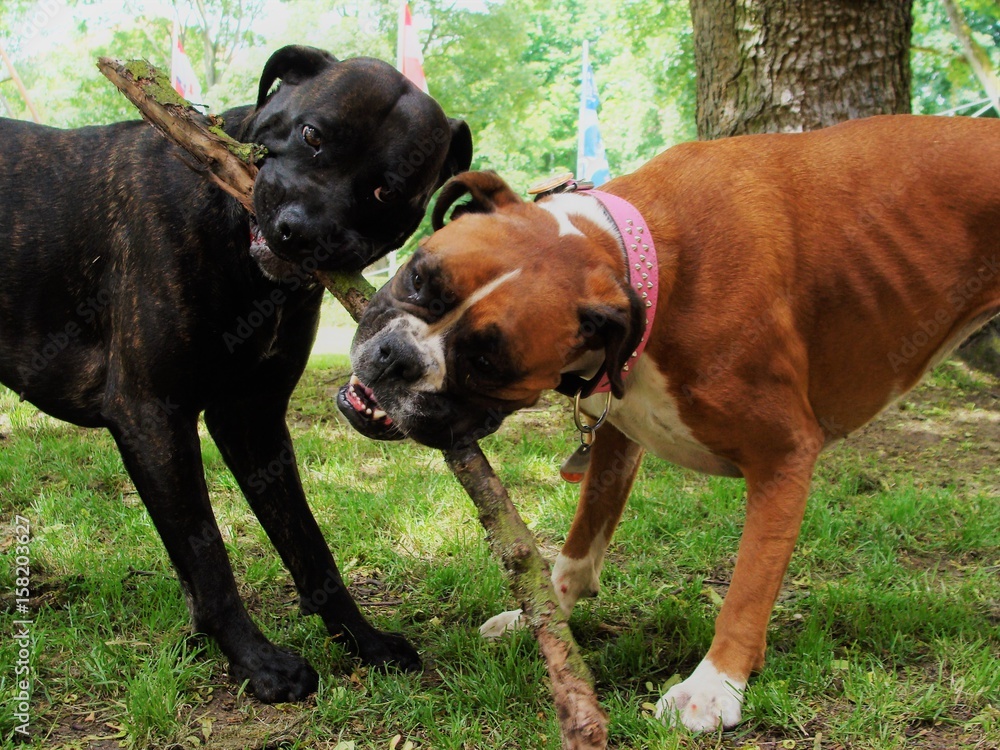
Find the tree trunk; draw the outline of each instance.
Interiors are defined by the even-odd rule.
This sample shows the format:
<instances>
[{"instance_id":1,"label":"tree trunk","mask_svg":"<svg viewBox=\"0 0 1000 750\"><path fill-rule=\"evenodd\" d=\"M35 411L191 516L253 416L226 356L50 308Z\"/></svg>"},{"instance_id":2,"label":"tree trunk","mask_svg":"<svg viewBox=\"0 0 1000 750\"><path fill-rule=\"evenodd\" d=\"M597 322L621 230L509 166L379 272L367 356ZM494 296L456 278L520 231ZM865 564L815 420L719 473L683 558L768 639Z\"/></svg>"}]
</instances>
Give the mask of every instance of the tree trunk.
<instances>
[{"instance_id":1,"label":"tree trunk","mask_svg":"<svg viewBox=\"0 0 1000 750\"><path fill-rule=\"evenodd\" d=\"M697 128L701 140L758 132L796 132L824 127L851 118L910 111L910 81L909 54L912 19L911 0L711 0L690 0L694 34L697 75Z\"/></svg>"}]
</instances>

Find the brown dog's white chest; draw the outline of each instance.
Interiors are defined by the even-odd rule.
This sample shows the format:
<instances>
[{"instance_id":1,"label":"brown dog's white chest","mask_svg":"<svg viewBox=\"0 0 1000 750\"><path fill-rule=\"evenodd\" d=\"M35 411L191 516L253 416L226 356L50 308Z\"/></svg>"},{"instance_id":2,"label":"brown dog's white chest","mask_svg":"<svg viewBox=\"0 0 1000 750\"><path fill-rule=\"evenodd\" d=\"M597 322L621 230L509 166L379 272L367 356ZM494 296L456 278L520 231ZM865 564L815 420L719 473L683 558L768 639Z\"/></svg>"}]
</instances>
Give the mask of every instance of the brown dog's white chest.
<instances>
[{"instance_id":1,"label":"brown dog's white chest","mask_svg":"<svg viewBox=\"0 0 1000 750\"><path fill-rule=\"evenodd\" d=\"M729 461L712 453L710 449L698 441L681 418L677 403L671 394L669 381L659 370L652 358L640 357L627 381L624 399L612 399L607 420L629 438L659 458L689 469L721 476L741 476L739 469ZM597 416L603 411L606 395L596 394L582 401L581 406L585 413Z\"/></svg>"}]
</instances>

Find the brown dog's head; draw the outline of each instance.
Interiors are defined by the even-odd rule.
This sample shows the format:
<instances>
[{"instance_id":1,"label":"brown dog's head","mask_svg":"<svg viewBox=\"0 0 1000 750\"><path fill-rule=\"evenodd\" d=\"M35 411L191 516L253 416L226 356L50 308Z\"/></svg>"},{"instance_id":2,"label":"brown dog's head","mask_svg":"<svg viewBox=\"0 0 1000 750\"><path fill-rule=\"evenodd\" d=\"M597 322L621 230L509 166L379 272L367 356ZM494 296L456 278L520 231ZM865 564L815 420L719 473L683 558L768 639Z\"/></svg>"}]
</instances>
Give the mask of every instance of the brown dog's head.
<instances>
[{"instance_id":1,"label":"brown dog's head","mask_svg":"<svg viewBox=\"0 0 1000 750\"><path fill-rule=\"evenodd\" d=\"M454 178L443 190L434 211L435 232L372 300L361 320L351 351L356 378L342 390L337 403L356 429L373 438L388 439L409 436L432 447L449 448L493 433L508 414L534 403L543 391L555 388L566 373L594 370L606 362L615 394L622 396L621 368L642 335L644 308L625 280L623 255L611 224L596 200L584 195L556 195L537 203L525 203L493 172L469 172ZM443 225L448 207L468 192L472 200L455 208L451 223Z\"/></svg>"},{"instance_id":2,"label":"brown dog's head","mask_svg":"<svg viewBox=\"0 0 1000 750\"><path fill-rule=\"evenodd\" d=\"M464 121L447 118L440 106L390 65L368 57L340 61L322 50L294 45L276 51L267 62L260 80L257 105L239 130L241 140L259 143L268 148L254 186L254 203L259 230L269 249L284 260L301 263L311 257L316 267L331 270L358 270L392 249L399 247L419 225L432 195L450 176L468 168L473 154L470 130Z\"/></svg>"}]
</instances>

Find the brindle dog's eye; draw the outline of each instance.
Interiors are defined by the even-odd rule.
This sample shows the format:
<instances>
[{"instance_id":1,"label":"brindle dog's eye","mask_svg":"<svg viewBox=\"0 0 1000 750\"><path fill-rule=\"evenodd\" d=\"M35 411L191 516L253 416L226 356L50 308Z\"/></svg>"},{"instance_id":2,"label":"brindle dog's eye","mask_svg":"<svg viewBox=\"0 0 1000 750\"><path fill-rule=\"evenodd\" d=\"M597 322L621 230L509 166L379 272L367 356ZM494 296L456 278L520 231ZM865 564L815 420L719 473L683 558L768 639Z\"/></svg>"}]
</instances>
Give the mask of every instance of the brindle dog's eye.
<instances>
[{"instance_id":1,"label":"brindle dog's eye","mask_svg":"<svg viewBox=\"0 0 1000 750\"><path fill-rule=\"evenodd\" d=\"M305 125L302 130L302 138L309 146L318 151L322 145L322 140L317 130L313 126Z\"/></svg>"},{"instance_id":2,"label":"brindle dog's eye","mask_svg":"<svg viewBox=\"0 0 1000 750\"><path fill-rule=\"evenodd\" d=\"M398 198L400 194L398 190L393 190L392 188L380 186L375 189L374 196L376 200L382 203L386 203L394 201Z\"/></svg>"}]
</instances>

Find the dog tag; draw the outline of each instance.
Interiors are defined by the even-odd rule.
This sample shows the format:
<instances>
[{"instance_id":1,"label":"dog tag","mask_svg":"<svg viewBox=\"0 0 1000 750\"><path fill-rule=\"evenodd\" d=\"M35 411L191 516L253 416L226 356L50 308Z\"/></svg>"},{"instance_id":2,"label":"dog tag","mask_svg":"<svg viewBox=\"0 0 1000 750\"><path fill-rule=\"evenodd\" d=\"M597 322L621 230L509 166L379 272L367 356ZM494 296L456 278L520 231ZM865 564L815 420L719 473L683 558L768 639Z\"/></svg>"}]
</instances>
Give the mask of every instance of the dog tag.
<instances>
[{"instance_id":1,"label":"dog tag","mask_svg":"<svg viewBox=\"0 0 1000 750\"><path fill-rule=\"evenodd\" d=\"M572 483L579 483L583 480L590 462L590 458L591 446L587 444L581 444L562 464L560 470L561 477L566 481Z\"/></svg>"}]
</instances>

